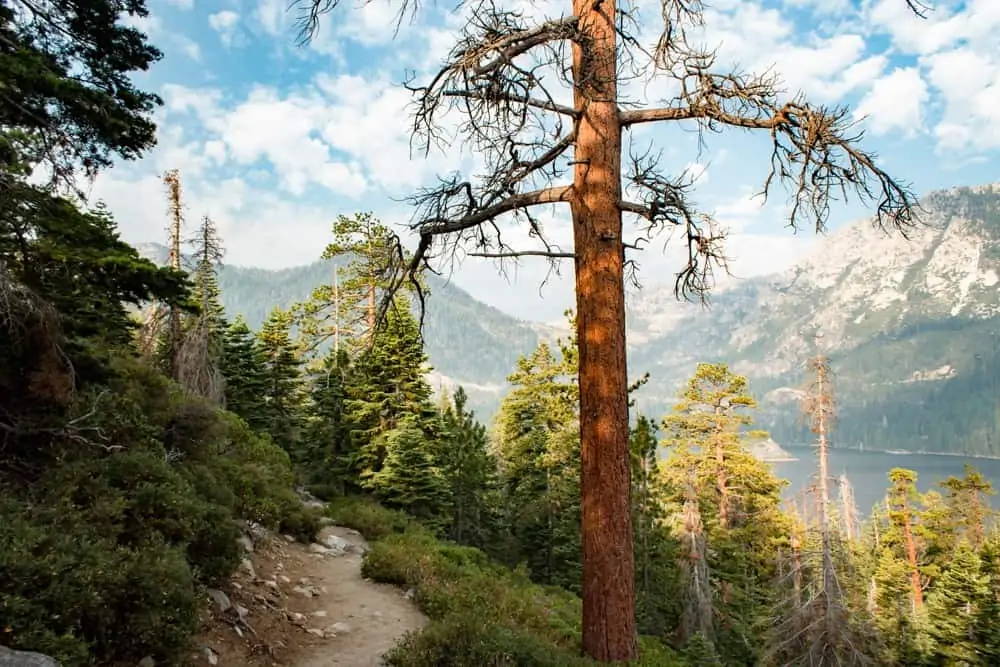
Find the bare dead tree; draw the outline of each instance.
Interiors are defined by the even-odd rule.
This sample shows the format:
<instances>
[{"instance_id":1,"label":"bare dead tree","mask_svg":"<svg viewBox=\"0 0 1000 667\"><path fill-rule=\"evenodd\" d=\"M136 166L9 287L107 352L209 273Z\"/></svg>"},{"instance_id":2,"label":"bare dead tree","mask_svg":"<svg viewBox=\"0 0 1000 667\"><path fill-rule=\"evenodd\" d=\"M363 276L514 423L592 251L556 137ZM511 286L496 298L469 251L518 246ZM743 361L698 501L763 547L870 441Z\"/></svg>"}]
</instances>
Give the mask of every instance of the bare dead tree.
<instances>
[{"instance_id":1,"label":"bare dead tree","mask_svg":"<svg viewBox=\"0 0 1000 667\"><path fill-rule=\"evenodd\" d=\"M840 475L838 482L839 490L839 494L846 538L849 544L853 543L858 523L858 517L853 488L854 487L845 473Z\"/></svg>"},{"instance_id":2,"label":"bare dead tree","mask_svg":"<svg viewBox=\"0 0 1000 667\"><path fill-rule=\"evenodd\" d=\"M183 211L182 207L180 175L178 169L173 169L166 172L163 177L163 182L167 186L168 204L168 213L170 217L170 222L167 229L170 241L168 263L171 268L178 272L182 270L181 259L181 234L183 223ZM167 342L169 348L168 373L173 379L178 379L180 364L180 354L182 342L181 311L176 305L170 305L168 313Z\"/></svg>"},{"instance_id":3,"label":"bare dead tree","mask_svg":"<svg viewBox=\"0 0 1000 667\"><path fill-rule=\"evenodd\" d=\"M420 239L408 263L399 244L400 265L382 299L380 313L392 304L392 292L440 259L465 250L504 260L535 252L554 262L570 256L574 260L579 344L583 575L583 643L586 654L602 662L637 658L632 527L629 516L628 410L625 335L625 280L636 276L625 249L638 249L665 229L678 234L688 257L677 273L676 296L703 299L713 285L714 271L725 270L724 232L689 199L693 179L665 174L654 152L630 148L623 165L623 132L647 123L672 121L696 127L702 134L733 128L766 132L771 138L770 168L762 184L764 198L781 182L791 194L790 225L823 231L832 200L852 193L874 207L876 224L887 230L904 230L914 223L915 200L908 187L888 176L858 144L862 136L847 108L812 105L800 95L783 98L774 75L717 70L716 55L688 37L703 24L701 0L661 0L662 34L655 45L646 49L636 37L636 9L612 0L573 0L569 16L535 21L492 0L468 0L468 21L439 71L426 84L407 83L413 94L413 133L416 147L425 152L448 143L442 124L448 111L460 115L459 138L485 162L484 174L471 179L455 174L409 197L415 209L412 229ZM644 71L669 80L675 93L649 109L626 101L619 87ZM574 232L572 253L548 240L537 209L556 204L569 206ZM297 0L304 9L301 37L314 36L321 14L336 8L339 0ZM501 231L508 221L524 223L542 249L511 248ZM572 100L563 102L556 87L560 81L572 89ZM637 224L629 240L622 223L625 213Z\"/></svg>"},{"instance_id":4,"label":"bare dead tree","mask_svg":"<svg viewBox=\"0 0 1000 667\"><path fill-rule=\"evenodd\" d=\"M823 593L828 599L829 604L839 604L839 600L831 598L839 594L833 560L833 541L830 510L830 480L828 456L830 430L835 414L835 403L832 390L830 365L828 360L820 349L821 334L815 333L814 338L817 353L809 360L807 365L813 377L811 381L803 408L811 423L811 428L817 439L816 446L818 467L817 484L817 502L819 531L821 536Z\"/></svg>"},{"instance_id":5,"label":"bare dead tree","mask_svg":"<svg viewBox=\"0 0 1000 667\"><path fill-rule=\"evenodd\" d=\"M700 634L710 646L714 638L714 607L707 558L708 545L704 530L698 501L696 473L693 467L688 473L682 517L680 566L684 582L684 597L679 629L679 638L683 643Z\"/></svg>"}]
</instances>

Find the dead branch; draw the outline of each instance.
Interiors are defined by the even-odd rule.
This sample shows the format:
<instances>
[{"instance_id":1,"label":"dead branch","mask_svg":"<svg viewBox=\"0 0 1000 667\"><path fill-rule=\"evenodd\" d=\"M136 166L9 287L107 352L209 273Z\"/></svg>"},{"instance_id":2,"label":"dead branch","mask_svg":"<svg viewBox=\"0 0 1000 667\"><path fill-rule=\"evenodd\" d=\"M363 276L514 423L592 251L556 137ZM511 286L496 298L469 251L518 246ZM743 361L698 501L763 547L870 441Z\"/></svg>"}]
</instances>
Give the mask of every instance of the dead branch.
<instances>
[{"instance_id":1,"label":"dead branch","mask_svg":"<svg viewBox=\"0 0 1000 667\"><path fill-rule=\"evenodd\" d=\"M492 253L470 252L466 256L499 259L514 259L531 256L540 257L544 257L552 259L575 259L575 253L559 252L537 251L514 251L503 253Z\"/></svg>"}]
</instances>

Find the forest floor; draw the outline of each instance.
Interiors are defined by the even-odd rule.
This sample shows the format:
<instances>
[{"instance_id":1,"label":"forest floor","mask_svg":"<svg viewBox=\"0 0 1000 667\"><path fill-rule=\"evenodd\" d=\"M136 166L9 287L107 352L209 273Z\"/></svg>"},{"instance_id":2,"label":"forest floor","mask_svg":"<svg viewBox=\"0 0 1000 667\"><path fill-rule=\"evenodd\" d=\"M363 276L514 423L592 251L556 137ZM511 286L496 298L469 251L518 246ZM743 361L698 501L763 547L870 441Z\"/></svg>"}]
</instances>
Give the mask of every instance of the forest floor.
<instances>
[{"instance_id":1,"label":"forest floor","mask_svg":"<svg viewBox=\"0 0 1000 667\"><path fill-rule=\"evenodd\" d=\"M205 665L261 667L279 665L285 667L378 667L382 656L407 632L421 628L427 620L410 599L411 595L392 586L376 583L361 577L361 562L368 545L357 531L338 526L326 526L313 544L305 545L279 535L256 535L252 549L226 591L210 590L211 604L207 607L194 645L195 651L186 664L192 667Z\"/></svg>"}]
</instances>

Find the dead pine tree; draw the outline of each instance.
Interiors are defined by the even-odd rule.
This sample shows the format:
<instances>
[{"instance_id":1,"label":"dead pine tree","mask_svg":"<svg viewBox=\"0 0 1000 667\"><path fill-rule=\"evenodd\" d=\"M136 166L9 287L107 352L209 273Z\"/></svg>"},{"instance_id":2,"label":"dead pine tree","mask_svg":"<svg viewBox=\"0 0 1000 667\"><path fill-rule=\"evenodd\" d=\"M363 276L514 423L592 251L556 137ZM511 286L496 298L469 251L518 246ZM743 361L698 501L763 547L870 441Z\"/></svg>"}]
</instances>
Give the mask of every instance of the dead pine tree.
<instances>
[{"instance_id":1,"label":"dead pine tree","mask_svg":"<svg viewBox=\"0 0 1000 667\"><path fill-rule=\"evenodd\" d=\"M579 356L582 523L582 642L585 654L602 662L637 658L632 524L629 518L629 435L625 332L625 283L636 264L625 255L662 230L676 230L686 246L686 263L677 271L677 297L703 297L712 285L713 271L724 267L723 233L689 201L691 179L668 174L653 153L629 150L623 161L623 131L654 123L677 123L711 132L732 128L758 131L771 137L770 170L763 180L763 196L780 182L790 187L790 224L823 230L832 200L852 190L875 209L878 225L890 230L911 225L915 200L909 190L876 166L876 158L856 145L860 136L848 109L812 105L800 95L783 99L775 76L718 69L715 55L688 36L703 25L703 6L699 0L662 0L657 9L665 25L656 43L648 47L638 42L638 9L614 0L572 0L564 17L537 20L496 0L469 0L462 4L468 21L439 71L424 84L408 84L414 96L413 131L417 147L425 151L448 141L442 124L458 116L457 138L483 163L475 177L452 176L412 196L417 247L381 298L380 314L392 305L391 293L456 249L501 260L529 255L574 260ZM568 205L573 227L573 251L562 250L549 242L537 214L540 206ZM673 96L641 109L627 98L626 83L646 74L672 80ZM304 41L315 35L322 14L337 8L339 0L299 0ZM528 225L538 249L510 248L500 230L513 220ZM622 215L638 223L627 237Z\"/></svg>"},{"instance_id":2,"label":"dead pine tree","mask_svg":"<svg viewBox=\"0 0 1000 667\"><path fill-rule=\"evenodd\" d=\"M183 224L183 212L181 196L181 186L179 170L173 169L166 172L163 177L163 181L167 188L169 221L168 230L170 244L169 249L168 266L178 272L182 271L181 260L181 235ZM167 355L167 367L168 375L176 380L179 375L182 334L182 316L179 308L175 305L170 305L168 312L168 322L166 335Z\"/></svg>"},{"instance_id":3,"label":"dead pine tree","mask_svg":"<svg viewBox=\"0 0 1000 667\"><path fill-rule=\"evenodd\" d=\"M816 435L816 447L818 468L816 486L818 522L821 546L822 590L829 606L840 605L839 588L835 571L833 549L833 532L830 507L829 436L835 414L835 405L829 361L820 349L821 333L814 334L816 352L807 365L812 378L803 406L804 411L810 422L812 432Z\"/></svg>"}]
</instances>

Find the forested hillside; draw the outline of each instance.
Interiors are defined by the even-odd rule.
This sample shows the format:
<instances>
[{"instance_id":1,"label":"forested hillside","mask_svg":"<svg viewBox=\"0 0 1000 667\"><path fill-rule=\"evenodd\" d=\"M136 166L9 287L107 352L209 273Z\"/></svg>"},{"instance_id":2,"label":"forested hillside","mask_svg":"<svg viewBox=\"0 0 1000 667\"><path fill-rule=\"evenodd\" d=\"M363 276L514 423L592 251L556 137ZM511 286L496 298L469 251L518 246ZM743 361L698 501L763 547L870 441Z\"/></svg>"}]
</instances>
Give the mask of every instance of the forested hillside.
<instances>
[{"instance_id":1,"label":"forested hillside","mask_svg":"<svg viewBox=\"0 0 1000 667\"><path fill-rule=\"evenodd\" d=\"M559 334L552 327L518 320L476 300L451 282L432 274L427 276L429 291L424 310L422 332L433 370L432 384L436 390L442 387L449 389L462 385L468 394L470 404L479 414L489 416L495 412L506 386L506 376L520 355L534 348L541 339L551 340ZM218 272L222 304L229 317L242 316L250 327L258 328L276 305L285 308L306 300L318 286L333 284L335 267L346 266L347 258L331 258L305 266L273 271L222 263ZM143 255L162 263L166 261L170 250L164 245L144 244L139 248ZM419 303L413 303L413 312L419 316Z\"/></svg>"},{"instance_id":2,"label":"forested hillside","mask_svg":"<svg viewBox=\"0 0 1000 667\"><path fill-rule=\"evenodd\" d=\"M1000 457L1000 421L992 398L1000 376L997 336L1000 324L993 281L1000 272L1000 190L992 186L935 192L926 196L924 224L907 239L889 237L870 228L869 221L859 221L820 241L810 256L784 273L741 281L714 294L708 311L694 303L678 303L670 289L652 288L638 294L629 308L629 364L637 372L651 372L651 380L639 403L653 415L669 409L680 386L700 360L728 362L752 379L761 405L760 421L783 444L809 442L797 401L804 379L800 360L812 332L819 332L837 368L842 393L836 447L963 453ZM430 296L425 313L424 335L434 375L432 386L465 387L471 406L489 423L501 401L511 365L541 340L551 341L560 334L548 325L520 321L472 298L458 287L429 274ZM229 315L242 314L252 327L261 324L274 304L287 308L307 298L317 286L331 283L336 259L275 271L225 265L219 270L223 304ZM164 262L169 250L163 245L142 245L142 254Z\"/></svg>"}]
</instances>

